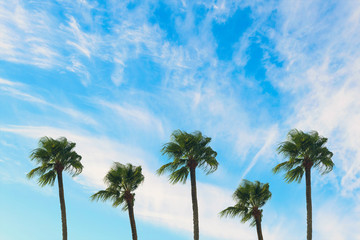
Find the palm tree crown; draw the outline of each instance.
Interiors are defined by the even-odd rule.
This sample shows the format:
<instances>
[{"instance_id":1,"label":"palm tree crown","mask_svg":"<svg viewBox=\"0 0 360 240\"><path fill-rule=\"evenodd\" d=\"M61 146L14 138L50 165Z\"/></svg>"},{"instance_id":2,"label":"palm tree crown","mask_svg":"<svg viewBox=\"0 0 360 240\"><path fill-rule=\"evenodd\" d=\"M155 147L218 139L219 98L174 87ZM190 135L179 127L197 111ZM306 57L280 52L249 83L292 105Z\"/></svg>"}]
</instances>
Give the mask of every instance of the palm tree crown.
<instances>
[{"instance_id":1,"label":"palm tree crown","mask_svg":"<svg viewBox=\"0 0 360 240\"><path fill-rule=\"evenodd\" d=\"M101 201L111 200L114 208L122 204L124 211L128 209L129 205L134 203L134 199L135 193L133 193L144 180L144 176L142 174L142 170L141 166L136 167L129 163L125 165L115 161L114 165L107 174L104 179L104 181L108 187L104 190L98 192L91 196L91 200L103 200Z\"/></svg>"},{"instance_id":2,"label":"palm tree crown","mask_svg":"<svg viewBox=\"0 0 360 240\"><path fill-rule=\"evenodd\" d=\"M173 184L179 182L185 183L189 175L190 169L194 169L197 167L202 169L208 174L215 172L218 166L218 163L216 159L217 153L208 145L212 138L203 136L201 132L197 131L191 134L181 130L177 130L172 133L170 142L166 143L163 147L161 151L163 155L167 155L168 157L173 159L173 161L166 164L161 167L157 172L158 174L162 174L166 172L170 173L169 177L169 181Z\"/></svg>"},{"instance_id":3,"label":"palm tree crown","mask_svg":"<svg viewBox=\"0 0 360 240\"><path fill-rule=\"evenodd\" d=\"M237 188L233 195L233 198L236 203L234 206L227 208L219 213L221 217L226 216L233 217L240 216L243 223L247 222L247 221L251 220L250 226L256 226L256 217L260 217L260 221L262 218L262 214L263 210L259 208L264 206L267 201L271 198L271 193L269 190L269 183L264 184L259 182L260 181L251 182L247 180L243 180L242 184Z\"/></svg>"},{"instance_id":4,"label":"palm tree crown","mask_svg":"<svg viewBox=\"0 0 360 240\"><path fill-rule=\"evenodd\" d=\"M38 182L40 186L44 186L48 184L53 185L55 181L57 175L64 170L69 173L73 176L75 176L81 173L83 169L83 166L81 162L81 156L77 154L74 150L76 143L70 142L64 137L58 139L54 139L49 137L42 137L39 142L39 147L33 150L30 156L31 160L35 160L39 167L32 169L27 175L28 178L33 178L35 175L39 176Z\"/></svg>"},{"instance_id":5,"label":"palm tree crown","mask_svg":"<svg viewBox=\"0 0 360 240\"><path fill-rule=\"evenodd\" d=\"M273 168L273 172L277 173L280 171L285 171L285 180L288 182L292 182L294 181L301 182L303 176L306 170L306 169L315 168L319 170L321 174L325 174L333 170L334 164L332 160L333 153L329 151L325 145L328 139L319 135L317 131L313 131L306 133L296 129L292 129L288 134L288 139L280 144L278 148L278 153L283 155L288 160L279 164Z\"/></svg>"}]
</instances>

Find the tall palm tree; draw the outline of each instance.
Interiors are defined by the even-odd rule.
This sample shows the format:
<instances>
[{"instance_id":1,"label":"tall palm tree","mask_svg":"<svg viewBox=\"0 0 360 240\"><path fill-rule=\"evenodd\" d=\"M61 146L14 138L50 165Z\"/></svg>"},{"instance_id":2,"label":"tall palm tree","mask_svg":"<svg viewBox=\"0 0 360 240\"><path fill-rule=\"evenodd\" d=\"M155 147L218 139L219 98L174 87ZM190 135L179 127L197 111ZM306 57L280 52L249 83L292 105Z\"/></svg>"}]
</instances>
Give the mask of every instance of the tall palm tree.
<instances>
[{"instance_id":1,"label":"tall palm tree","mask_svg":"<svg viewBox=\"0 0 360 240\"><path fill-rule=\"evenodd\" d=\"M118 162L115 162L114 165L107 174L104 179L105 184L108 186L105 190L102 190L96 193L91 196L91 200L103 200L101 201L111 200L113 203L113 207L116 207L122 204L123 205L122 210L124 211L128 210L130 222L132 233L132 239L137 240L137 234L135 221L134 214L134 207L135 193L133 193L144 180L141 166L136 167L130 164L124 165Z\"/></svg>"},{"instance_id":2,"label":"tall palm tree","mask_svg":"<svg viewBox=\"0 0 360 240\"><path fill-rule=\"evenodd\" d=\"M250 226L255 226L256 224L258 239L263 240L262 232L261 228L262 214L263 210L259 208L264 206L267 200L271 199L271 193L269 190L269 183L264 184L259 182L260 181L251 182L247 180L243 180L242 184L237 188L233 195L233 199L237 202L234 206L226 208L226 209L220 212L220 217L227 216L233 217L237 216L241 217L241 221L245 223L250 220L251 220Z\"/></svg>"},{"instance_id":3,"label":"tall palm tree","mask_svg":"<svg viewBox=\"0 0 360 240\"><path fill-rule=\"evenodd\" d=\"M285 171L285 179L288 183L295 181L300 183L305 172L306 186L306 195L307 217L307 240L312 240L312 211L311 188L311 169L315 168L319 170L322 175L328 173L333 170L334 164L332 160L333 153L329 151L325 145L328 139L319 135L317 131L313 131L306 133L296 129L293 129L288 133L287 140L279 144L278 153L283 155L288 160L279 164L273 168L273 172L277 173L280 171Z\"/></svg>"},{"instance_id":4,"label":"tall palm tree","mask_svg":"<svg viewBox=\"0 0 360 240\"><path fill-rule=\"evenodd\" d=\"M33 150L30 156L31 160L35 160L39 167L33 169L26 175L29 179L35 176L39 176L38 180L39 186L51 185L53 187L56 177L58 181L59 195L61 211L62 227L62 232L63 240L67 240L67 229L66 212L63 183L63 171L70 173L73 177L81 173L83 169L83 166L81 162L81 156L74 151L76 144L68 141L65 137L55 139L48 137L42 137L39 141L39 147Z\"/></svg>"},{"instance_id":5,"label":"tall palm tree","mask_svg":"<svg viewBox=\"0 0 360 240\"><path fill-rule=\"evenodd\" d=\"M190 172L191 190L193 217L194 240L199 240L199 225L198 208L196 184L196 168L201 168L208 174L213 172L218 168L218 163L216 159L217 153L208 145L212 138L203 136L201 132L188 133L180 130L175 130L171 136L171 141L164 145L161 151L163 155L167 155L173 161L166 164L156 171L160 175L166 172L170 172L169 181L173 184L180 182L185 183Z\"/></svg>"}]
</instances>

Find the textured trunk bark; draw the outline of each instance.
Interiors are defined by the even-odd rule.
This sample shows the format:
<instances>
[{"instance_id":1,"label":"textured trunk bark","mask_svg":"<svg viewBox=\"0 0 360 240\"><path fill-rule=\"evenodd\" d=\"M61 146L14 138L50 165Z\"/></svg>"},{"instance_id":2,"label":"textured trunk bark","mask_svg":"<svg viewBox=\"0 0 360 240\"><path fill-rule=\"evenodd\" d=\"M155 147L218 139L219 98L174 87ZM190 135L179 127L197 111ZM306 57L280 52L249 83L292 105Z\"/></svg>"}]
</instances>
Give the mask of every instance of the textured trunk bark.
<instances>
[{"instance_id":1,"label":"textured trunk bark","mask_svg":"<svg viewBox=\"0 0 360 240\"><path fill-rule=\"evenodd\" d=\"M133 200L127 200L128 209L130 222L131 230L131 232L133 240L137 240L136 223L135 224L134 209L134 204Z\"/></svg>"},{"instance_id":2,"label":"textured trunk bark","mask_svg":"<svg viewBox=\"0 0 360 240\"><path fill-rule=\"evenodd\" d=\"M61 211L62 228L62 232L63 240L67 240L67 226L66 213L65 200L64 195L63 182L62 171L58 171L57 173L58 181L59 195Z\"/></svg>"},{"instance_id":3,"label":"textured trunk bark","mask_svg":"<svg viewBox=\"0 0 360 240\"><path fill-rule=\"evenodd\" d=\"M135 219L134 217L133 202L128 201L130 202L126 203L128 204L128 210L130 222L132 234L132 238L133 240L137 240L137 233Z\"/></svg>"},{"instance_id":4,"label":"textured trunk bark","mask_svg":"<svg viewBox=\"0 0 360 240\"><path fill-rule=\"evenodd\" d=\"M194 236L194 240L199 240L199 226L198 207L197 197L196 182L196 178L195 169L194 167L190 167L190 171L191 189L192 202L193 212L193 218Z\"/></svg>"},{"instance_id":5,"label":"textured trunk bark","mask_svg":"<svg viewBox=\"0 0 360 240\"><path fill-rule=\"evenodd\" d=\"M263 238L261 226L261 218L262 217L258 216L256 218L256 226L257 230L258 240L263 240Z\"/></svg>"},{"instance_id":6,"label":"textured trunk bark","mask_svg":"<svg viewBox=\"0 0 360 240\"><path fill-rule=\"evenodd\" d=\"M307 214L307 240L312 240L312 209L311 190L311 167L307 167L306 169L305 167L306 183L306 196Z\"/></svg>"}]
</instances>

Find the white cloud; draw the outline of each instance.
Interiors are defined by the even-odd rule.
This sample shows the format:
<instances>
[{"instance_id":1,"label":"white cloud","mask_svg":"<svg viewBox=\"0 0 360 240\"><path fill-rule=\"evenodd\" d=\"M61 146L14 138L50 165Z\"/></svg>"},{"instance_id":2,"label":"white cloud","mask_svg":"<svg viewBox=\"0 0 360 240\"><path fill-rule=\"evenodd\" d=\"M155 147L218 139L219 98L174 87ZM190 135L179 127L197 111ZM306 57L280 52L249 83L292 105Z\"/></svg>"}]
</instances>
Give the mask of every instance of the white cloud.
<instances>
[{"instance_id":1,"label":"white cloud","mask_svg":"<svg viewBox=\"0 0 360 240\"><path fill-rule=\"evenodd\" d=\"M52 15L44 5L50 5L53 3L48 3L41 5L35 2L28 2L20 0L0 2L0 59L11 62L33 65L40 68L51 68L66 69L79 75L83 84L88 85L90 81L90 76L87 68L83 62L95 55L100 57L104 54L99 53L98 49L100 45L98 34L84 33L75 17L69 15L69 21L62 23L61 20ZM86 7L89 12L92 6L85 2L81 5ZM60 2L66 9L67 2Z\"/></svg>"},{"instance_id":2,"label":"white cloud","mask_svg":"<svg viewBox=\"0 0 360 240\"><path fill-rule=\"evenodd\" d=\"M48 68L59 63L59 53L54 48L50 47L51 41L55 39L51 23L52 23L52 18L44 11L39 10L30 11L24 8L24 2L17 0L9 2L0 2L0 58L7 61L34 65L43 68Z\"/></svg>"},{"instance_id":3,"label":"white cloud","mask_svg":"<svg viewBox=\"0 0 360 240\"><path fill-rule=\"evenodd\" d=\"M314 214L314 226L317 226L314 229L314 238L321 240L346 240L351 239L358 240L360 239L359 230L358 225L359 227L360 222L357 217L359 213L357 210L349 206L344 206L337 198L332 200L328 201L320 207L320 209L316 210Z\"/></svg>"},{"instance_id":4,"label":"white cloud","mask_svg":"<svg viewBox=\"0 0 360 240\"><path fill-rule=\"evenodd\" d=\"M250 162L248 166L244 172L243 173L241 179L247 178L246 177L246 176L251 170L255 165L261 156L265 156L268 158L275 153L273 148L275 144L278 140L279 131L277 126L272 126L268 131L268 132L261 131L260 133L256 133L259 135L254 139L258 142L260 138L261 139L260 141L264 143L263 145ZM249 144L254 145L257 143L255 142L251 142L251 140ZM240 140L243 141L243 139Z\"/></svg>"},{"instance_id":5,"label":"white cloud","mask_svg":"<svg viewBox=\"0 0 360 240\"><path fill-rule=\"evenodd\" d=\"M80 80L84 86L85 86L89 85L90 81L90 75L88 71L86 66L79 60L75 57L73 55L70 59L70 61L71 65L67 66L66 69L77 74L78 74L81 79Z\"/></svg>"},{"instance_id":6,"label":"white cloud","mask_svg":"<svg viewBox=\"0 0 360 240\"><path fill-rule=\"evenodd\" d=\"M11 87L1 86L0 85L0 89L4 92L2 93L6 93L11 96L22 100L25 101L41 104L47 104L47 102L42 99L38 97L33 96L27 93L21 91L17 89Z\"/></svg>"},{"instance_id":7,"label":"white cloud","mask_svg":"<svg viewBox=\"0 0 360 240\"><path fill-rule=\"evenodd\" d=\"M82 31L79 24L76 19L72 16L69 16L68 26L63 28L73 36L73 39L67 40L66 43L72 46L88 58L90 58L96 47L97 43L97 36L93 34L89 34Z\"/></svg>"},{"instance_id":8,"label":"white cloud","mask_svg":"<svg viewBox=\"0 0 360 240\"><path fill-rule=\"evenodd\" d=\"M29 86L25 84L9 81L10 80L0 79L0 90L3 90L2 94L6 94L14 98L20 99L20 100L45 106L47 106L50 108L55 109L68 115L78 120L80 120L84 123L92 125L97 125L97 123L94 119L87 115L73 108L61 106L50 102L47 100L37 96L30 94Z\"/></svg>"},{"instance_id":9,"label":"white cloud","mask_svg":"<svg viewBox=\"0 0 360 240\"><path fill-rule=\"evenodd\" d=\"M103 107L110 109L113 111L130 125L135 125L137 128L149 130L151 131L154 130L158 133L160 137L164 137L165 132L165 128L162 120L155 115L151 113L148 109L133 105L124 103L125 104L116 104L108 102L101 100L96 101L96 103Z\"/></svg>"},{"instance_id":10,"label":"white cloud","mask_svg":"<svg viewBox=\"0 0 360 240\"><path fill-rule=\"evenodd\" d=\"M0 78L0 85L16 86L21 86L22 84L22 83L11 81L6 79Z\"/></svg>"}]
</instances>

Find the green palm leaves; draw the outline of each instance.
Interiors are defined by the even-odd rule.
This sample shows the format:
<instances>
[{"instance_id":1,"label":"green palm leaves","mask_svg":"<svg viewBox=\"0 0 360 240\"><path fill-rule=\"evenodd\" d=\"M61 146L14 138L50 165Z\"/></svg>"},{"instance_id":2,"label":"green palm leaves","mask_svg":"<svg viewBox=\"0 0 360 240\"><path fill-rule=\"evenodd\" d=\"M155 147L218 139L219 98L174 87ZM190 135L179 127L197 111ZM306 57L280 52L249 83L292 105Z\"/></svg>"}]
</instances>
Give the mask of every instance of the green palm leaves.
<instances>
[{"instance_id":1,"label":"green palm leaves","mask_svg":"<svg viewBox=\"0 0 360 240\"><path fill-rule=\"evenodd\" d=\"M27 175L28 178L32 178L38 175L38 182L40 186L53 185L57 177L58 180L59 194L61 212L62 224L63 240L67 240L67 233L66 214L63 184L62 172L65 171L69 173L73 176L75 176L81 173L83 169L83 165L81 163L81 156L74 151L76 144L68 141L65 137L55 139L47 137L44 137L39 140L39 147L33 150L30 156L31 160L33 160L40 166L30 171Z\"/></svg>"},{"instance_id":2,"label":"green palm leaves","mask_svg":"<svg viewBox=\"0 0 360 240\"><path fill-rule=\"evenodd\" d=\"M133 209L135 197L135 194L133 193L144 180L141 166L136 167L130 164L124 165L115 161L114 165L107 174L104 179L105 184L108 186L105 190L100 191L91 196L91 200L100 200L105 201L110 200L113 204L113 208L123 204L123 209L124 211L128 210L129 214L130 222L132 233L133 240L137 240L137 234L134 213Z\"/></svg>"},{"instance_id":3,"label":"green palm leaves","mask_svg":"<svg viewBox=\"0 0 360 240\"><path fill-rule=\"evenodd\" d=\"M98 200L105 201L109 200L113 203L113 207L118 207L119 205L123 205L123 209L124 211L128 209L128 205L134 203L134 198L135 194L133 193L144 180L144 176L142 174L142 170L141 166L136 167L130 164L124 165L118 162L115 162L114 165L107 174L104 179L105 184L108 186L105 190L100 191L91 196L91 200Z\"/></svg>"},{"instance_id":4,"label":"green palm leaves","mask_svg":"<svg viewBox=\"0 0 360 240\"><path fill-rule=\"evenodd\" d=\"M28 178L32 178L36 176L39 176L38 182L40 186L53 185L56 179L57 173L64 170L69 173L74 177L82 172L83 166L81 163L81 156L77 154L74 150L76 143L70 142L64 137L57 139L46 137L44 137L39 140L39 147L33 150L30 156L31 160L35 161L40 166L30 171L27 175Z\"/></svg>"},{"instance_id":5,"label":"green palm leaves","mask_svg":"<svg viewBox=\"0 0 360 240\"><path fill-rule=\"evenodd\" d=\"M195 132L191 134L181 130L177 130L172 133L171 137L171 141L165 144L160 152L174 160L166 164L159 168L157 172L160 175L166 172L170 173L169 177L169 181L173 184L179 182L185 183L187 179L191 169L200 168L204 170L207 175L217 170L218 164L216 159L217 153L208 145L212 139L209 137L204 137L201 132Z\"/></svg>"},{"instance_id":6,"label":"green palm leaves","mask_svg":"<svg viewBox=\"0 0 360 240\"><path fill-rule=\"evenodd\" d=\"M220 212L220 216L225 217L229 216L230 217L234 217L238 216L241 217L241 221L244 223L251 220L250 226L256 226L255 218L256 214L260 212L257 211L261 211L260 217L262 217L262 210L259 209L264 206L267 201L271 198L271 193L269 190L269 183L264 184L259 182L260 181L251 182L247 180L243 180L242 184L237 188L233 195L233 198L236 203L233 207L230 207Z\"/></svg>"},{"instance_id":7,"label":"green palm leaves","mask_svg":"<svg viewBox=\"0 0 360 240\"><path fill-rule=\"evenodd\" d=\"M243 180L243 181L233 194L233 198L236 203L234 206L229 207L219 213L221 217L234 217L239 216L242 222L252 221L250 223L251 226L256 226L259 240L263 239L262 235L261 226L262 214L263 210L261 209L265 204L271 197L271 193L269 189L269 183L264 184L259 182L260 181L251 182L247 180Z\"/></svg>"},{"instance_id":8,"label":"green palm leaves","mask_svg":"<svg viewBox=\"0 0 360 240\"><path fill-rule=\"evenodd\" d=\"M285 172L285 180L288 182L296 181L301 183L301 181L306 169L315 168L319 170L321 174L325 174L333 170L334 164L332 160L333 153L328 150L325 146L327 138L322 137L315 131L305 133L296 129L292 129L288 134L288 139L280 144L277 152L289 160L279 164L273 168L273 172L276 173L283 171Z\"/></svg>"}]
</instances>

